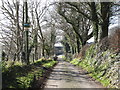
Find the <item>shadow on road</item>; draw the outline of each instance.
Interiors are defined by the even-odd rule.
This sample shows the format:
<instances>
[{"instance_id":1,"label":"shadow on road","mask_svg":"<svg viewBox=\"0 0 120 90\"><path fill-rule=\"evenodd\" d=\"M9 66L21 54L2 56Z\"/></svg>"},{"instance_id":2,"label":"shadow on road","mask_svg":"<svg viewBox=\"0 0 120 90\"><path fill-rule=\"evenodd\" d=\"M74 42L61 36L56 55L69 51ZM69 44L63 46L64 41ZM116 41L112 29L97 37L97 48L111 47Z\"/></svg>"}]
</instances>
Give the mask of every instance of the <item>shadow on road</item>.
<instances>
[{"instance_id":1,"label":"shadow on road","mask_svg":"<svg viewBox=\"0 0 120 90\"><path fill-rule=\"evenodd\" d=\"M82 70L83 69L78 68L71 64L62 60L61 58L58 58L59 63L57 65L53 70L53 71L48 79L46 83L45 88L102 88L104 87L100 85L100 84L96 82L87 75L87 73Z\"/></svg>"}]
</instances>

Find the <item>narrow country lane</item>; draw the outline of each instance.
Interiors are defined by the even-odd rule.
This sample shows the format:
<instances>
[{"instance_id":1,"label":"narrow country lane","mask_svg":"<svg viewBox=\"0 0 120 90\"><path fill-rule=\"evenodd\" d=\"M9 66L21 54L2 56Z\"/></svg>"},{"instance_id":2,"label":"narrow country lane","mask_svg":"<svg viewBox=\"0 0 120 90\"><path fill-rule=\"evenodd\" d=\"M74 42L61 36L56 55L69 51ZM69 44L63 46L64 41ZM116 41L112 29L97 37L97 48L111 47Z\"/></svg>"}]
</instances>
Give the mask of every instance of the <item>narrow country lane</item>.
<instances>
[{"instance_id":1,"label":"narrow country lane","mask_svg":"<svg viewBox=\"0 0 120 90\"><path fill-rule=\"evenodd\" d=\"M105 88L97 82L92 79L87 75L85 73L82 69L79 68L79 69L71 64L62 60L63 59L59 59L59 63L54 67L53 71L50 76L46 82L45 88Z\"/></svg>"}]
</instances>

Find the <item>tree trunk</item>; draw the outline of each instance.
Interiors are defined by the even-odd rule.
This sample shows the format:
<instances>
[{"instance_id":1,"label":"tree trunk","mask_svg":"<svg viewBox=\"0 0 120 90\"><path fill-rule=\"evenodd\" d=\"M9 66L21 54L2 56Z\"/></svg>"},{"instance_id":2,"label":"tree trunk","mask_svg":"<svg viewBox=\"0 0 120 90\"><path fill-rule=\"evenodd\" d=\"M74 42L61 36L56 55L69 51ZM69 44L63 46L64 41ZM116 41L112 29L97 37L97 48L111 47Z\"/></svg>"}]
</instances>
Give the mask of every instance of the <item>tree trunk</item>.
<instances>
[{"instance_id":1,"label":"tree trunk","mask_svg":"<svg viewBox=\"0 0 120 90\"><path fill-rule=\"evenodd\" d=\"M75 54L75 50L73 46L72 47L72 54Z\"/></svg>"},{"instance_id":2,"label":"tree trunk","mask_svg":"<svg viewBox=\"0 0 120 90\"><path fill-rule=\"evenodd\" d=\"M38 60L38 57L37 46L35 46L35 53L34 57L35 55L35 60Z\"/></svg>"},{"instance_id":3,"label":"tree trunk","mask_svg":"<svg viewBox=\"0 0 120 90\"><path fill-rule=\"evenodd\" d=\"M23 62L27 61L25 59L25 40L24 36L25 38L24 29L24 4L23 7L23 16L22 21L23 19L22 24L23 24L22 29L22 42L21 40L22 44L22 48L21 57L22 62Z\"/></svg>"},{"instance_id":4,"label":"tree trunk","mask_svg":"<svg viewBox=\"0 0 120 90\"><path fill-rule=\"evenodd\" d=\"M20 52L20 37L19 24L19 3L20 2L16 1L16 27L17 31L16 29L17 42L17 49L16 56L17 60L20 60L20 54L19 56Z\"/></svg>"},{"instance_id":5,"label":"tree trunk","mask_svg":"<svg viewBox=\"0 0 120 90\"><path fill-rule=\"evenodd\" d=\"M44 53L45 50L44 45L44 41L43 39L42 50L42 55L44 58L45 55L45 51Z\"/></svg>"},{"instance_id":6,"label":"tree trunk","mask_svg":"<svg viewBox=\"0 0 120 90\"><path fill-rule=\"evenodd\" d=\"M80 51L80 42L78 37L76 37L77 41L77 53L81 52Z\"/></svg>"},{"instance_id":7,"label":"tree trunk","mask_svg":"<svg viewBox=\"0 0 120 90\"><path fill-rule=\"evenodd\" d=\"M26 27L25 34L25 41L26 39L25 44L25 51L26 55L25 53L26 59L27 66L30 62L29 61L29 54L30 56L29 51L29 41L28 37L29 37L28 33L29 33L28 29ZM27 1L23 3L26 3L24 4L25 6L25 24L28 24L28 10Z\"/></svg>"},{"instance_id":8,"label":"tree trunk","mask_svg":"<svg viewBox=\"0 0 120 90\"><path fill-rule=\"evenodd\" d=\"M27 66L29 63L29 54L30 56L29 47L29 43L28 34L28 30L26 30L25 32L26 36L25 34L26 37L25 48L26 55L25 53L26 59Z\"/></svg>"},{"instance_id":9,"label":"tree trunk","mask_svg":"<svg viewBox=\"0 0 120 90\"><path fill-rule=\"evenodd\" d=\"M37 34L37 30L35 33L36 34L35 37L35 43L34 41L35 46L34 44L35 50L35 54L34 57L35 55L35 60L39 59L38 58L38 51L37 53L38 47L37 49L38 45Z\"/></svg>"},{"instance_id":10,"label":"tree trunk","mask_svg":"<svg viewBox=\"0 0 120 90\"><path fill-rule=\"evenodd\" d=\"M92 20L93 30L94 40L96 44L98 40L98 24L96 23L100 22L98 20L98 16L97 15L95 2L91 2L91 10Z\"/></svg>"},{"instance_id":11,"label":"tree trunk","mask_svg":"<svg viewBox=\"0 0 120 90\"><path fill-rule=\"evenodd\" d=\"M101 31L100 40L107 36L108 36L108 29L109 23L110 11L110 7L111 3L109 2L101 2L101 8L102 22L101 28L102 30Z\"/></svg>"}]
</instances>

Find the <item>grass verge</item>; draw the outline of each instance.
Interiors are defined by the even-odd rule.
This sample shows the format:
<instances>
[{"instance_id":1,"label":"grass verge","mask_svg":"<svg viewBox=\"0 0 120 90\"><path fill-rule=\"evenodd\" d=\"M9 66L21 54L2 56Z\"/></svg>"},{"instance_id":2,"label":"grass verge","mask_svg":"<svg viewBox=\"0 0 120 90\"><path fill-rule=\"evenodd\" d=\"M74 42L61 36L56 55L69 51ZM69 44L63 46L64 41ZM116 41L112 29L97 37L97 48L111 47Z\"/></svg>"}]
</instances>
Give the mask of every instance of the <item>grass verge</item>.
<instances>
[{"instance_id":1,"label":"grass verge","mask_svg":"<svg viewBox=\"0 0 120 90\"><path fill-rule=\"evenodd\" d=\"M47 70L48 69L54 66L54 65L58 62L51 59L47 60L48 59L40 59L38 60L34 63L29 65L16 65L9 67L8 67L2 71L2 87L3 89L8 88L22 88L26 89L28 88L32 88L36 80L37 80L41 77L45 77L43 76L44 74Z\"/></svg>"}]
</instances>

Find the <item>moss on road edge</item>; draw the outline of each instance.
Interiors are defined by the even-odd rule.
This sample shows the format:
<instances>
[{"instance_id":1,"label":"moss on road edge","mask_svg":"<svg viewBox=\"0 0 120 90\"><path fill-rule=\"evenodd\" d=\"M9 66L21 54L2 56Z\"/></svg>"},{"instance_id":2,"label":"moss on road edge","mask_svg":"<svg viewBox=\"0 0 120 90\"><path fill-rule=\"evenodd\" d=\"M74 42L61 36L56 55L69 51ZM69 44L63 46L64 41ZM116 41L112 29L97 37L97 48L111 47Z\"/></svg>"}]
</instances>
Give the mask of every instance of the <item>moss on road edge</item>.
<instances>
[{"instance_id":1,"label":"moss on road edge","mask_svg":"<svg viewBox=\"0 0 120 90\"><path fill-rule=\"evenodd\" d=\"M17 89L21 88L23 89L32 88L36 88L38 87L34 87L34 83L38 80L43 79L41 78L45 77L45 73L57 63L58 62L51 59L40 59L38 60L34 63L29 65L19 66L15 66L17 65L8 68L7 70L2 73L3 75L3 81L2 86L3 90L7 88L19 88Z\"/></svg>"},{"instance_id":2,"label":"moss on road edge","mask_svg":"<svg viewBox=\"0 0 120 90\"><path fill-rule=\"evenodd\" d=\"M109 51L109 50L102 52L101 52L97 50L95 45L91 45L90 48L87 49L85 55L85 57L81 59L80 58L76 58L71 61L67 60L68 61L72 64L76 65L81 67L88 72L90 76L101 83L104 87L111 88L118 88L119 83L118 76L118 64L120 60L120 54L116 54Z\"/></svg>"}]
</instances>

